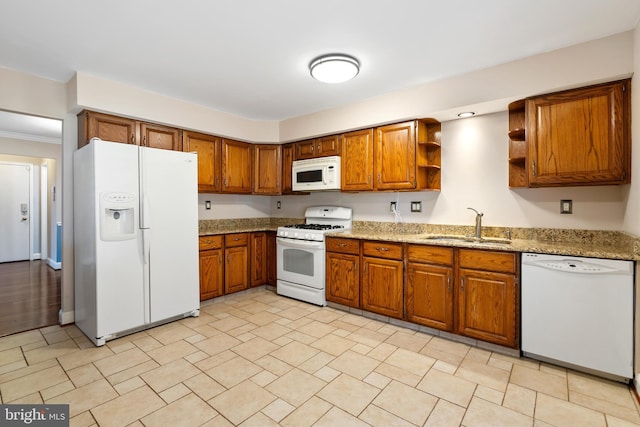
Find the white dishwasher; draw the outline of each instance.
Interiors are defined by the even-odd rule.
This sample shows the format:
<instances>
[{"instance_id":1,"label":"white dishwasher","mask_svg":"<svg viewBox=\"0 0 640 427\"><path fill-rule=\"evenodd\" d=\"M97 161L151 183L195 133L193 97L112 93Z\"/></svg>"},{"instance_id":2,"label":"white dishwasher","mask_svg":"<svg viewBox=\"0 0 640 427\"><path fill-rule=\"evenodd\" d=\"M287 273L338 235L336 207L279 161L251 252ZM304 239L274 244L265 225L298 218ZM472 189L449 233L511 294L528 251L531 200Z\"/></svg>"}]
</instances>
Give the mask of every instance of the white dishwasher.
<instances>
[{"instance_id":1,"label":"white dishwasher","mask_svg":"<svg viewBox=\"0 0 640 427\"><path fill-rule=\"evenodd\" d=\"M525 356L566 366L626 382L633 377L634 311L634 261L626 261L528 253L522 253L521 315L522 339L522 351Z\"/></svg>"}]
</instances>

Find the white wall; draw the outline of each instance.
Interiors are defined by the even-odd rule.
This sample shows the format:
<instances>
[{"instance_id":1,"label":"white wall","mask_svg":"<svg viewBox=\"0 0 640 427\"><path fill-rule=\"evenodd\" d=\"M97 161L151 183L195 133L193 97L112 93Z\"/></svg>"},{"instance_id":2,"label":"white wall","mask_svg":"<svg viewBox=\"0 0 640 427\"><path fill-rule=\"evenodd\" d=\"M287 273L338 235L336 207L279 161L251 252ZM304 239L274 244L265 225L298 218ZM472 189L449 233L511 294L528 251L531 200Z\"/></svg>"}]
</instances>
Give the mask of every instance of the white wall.
<instances>
[{"instance_id":1,"label":"white wall","mask_svg":"<svg viewBox=\"0 0 640 427\"><path fill-rule=\"evenodd\" d=\"M267 196L235 195L211 194L199 194L199 198L198 209L199 219L206 220L233 218L262 218L271 216L271 197ZM205 210L205 201L211 201L211 210Z\"/></svg>"},{"instance_id":2,"label":"white wall","mask_svg":"<svg viewBox=\"0 0 640 427\"><path fill-rule=\"evenodd\" d=\"M272 206L274 216L289 217L301 217L306 207L312 205L335 204L353 207L355 220L396 221L395 217L389 210L389 203L398 199L401 222L440 224L462 224L473 225L475 216L467 207L472 207L484 212L483 224L492 226L573 228L620 230L626 205L626 186L575 187L532 189L508 189L508 115L506 111L467 119L452 120L442 124L442 188L441 192L317 193L306 196L288 196L274 199ZM559 213L561 199L573 199L573 215ZM410 201L422 201L423 212L419 213L410 213ZM278 200L282 200L282 209L277 210L274 203Z\"/></svg>"},{"instance_id":3,"label":"white wall","mask_svg":"<svg viewBox=\"0 0 640 427\"><path fill-rule=\"evenodd\" d=\"M632 129L631 131L634 144L632 151L632 182L627 190L628 192L628 201L624 221L624 230L635 235L640 235L640 183L638 182L640 178L640 87L638 77L640 70L640 23L636 28L632 53L634 72L634 76L632 80L632 119L631 117Z\"/></svg>"}]
</instances>

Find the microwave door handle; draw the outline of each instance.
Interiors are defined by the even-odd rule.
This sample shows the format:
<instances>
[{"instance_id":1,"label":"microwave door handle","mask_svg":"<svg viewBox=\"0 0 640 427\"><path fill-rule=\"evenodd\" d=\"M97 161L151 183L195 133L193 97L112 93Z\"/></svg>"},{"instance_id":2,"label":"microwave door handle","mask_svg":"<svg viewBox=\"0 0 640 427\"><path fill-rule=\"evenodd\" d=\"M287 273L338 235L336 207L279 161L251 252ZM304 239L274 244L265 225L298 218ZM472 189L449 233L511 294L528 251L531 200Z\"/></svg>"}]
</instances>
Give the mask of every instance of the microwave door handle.
<instances>
[{"instance_id":1,"label":"microwave door handle","mask_svg":"<svg viewBox=\"0 0 640 427\"><path fill-rule=\"evenodd\" d=\"M322 175L323 179L323 184L326 185L327 185L327 179L328 171L328 167L324 166L326 167L323 167L323 171Z\"/></svg>"}]
</instances>

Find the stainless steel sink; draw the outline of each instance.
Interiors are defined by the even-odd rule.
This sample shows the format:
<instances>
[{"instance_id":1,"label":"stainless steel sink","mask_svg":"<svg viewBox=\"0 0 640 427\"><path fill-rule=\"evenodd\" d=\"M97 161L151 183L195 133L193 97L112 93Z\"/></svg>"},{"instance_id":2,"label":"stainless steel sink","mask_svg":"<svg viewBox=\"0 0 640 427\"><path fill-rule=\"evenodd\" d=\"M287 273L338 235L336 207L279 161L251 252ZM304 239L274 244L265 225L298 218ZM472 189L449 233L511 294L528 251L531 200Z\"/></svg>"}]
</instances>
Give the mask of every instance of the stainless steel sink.
<instances>
[{"instance_id":1,"label":"stainless steel sink","mask_svg":"<svg viewBox=\"0 0 640 427\"><path fill-rule=\"evenodd\" d=\"M473 237L449 235L429 235L420 238L426 240L448 242L464 242L480 244L510 244L511 240L506 239L494 238L480 238L480 239Z\"/></svg>"}]
</instances>

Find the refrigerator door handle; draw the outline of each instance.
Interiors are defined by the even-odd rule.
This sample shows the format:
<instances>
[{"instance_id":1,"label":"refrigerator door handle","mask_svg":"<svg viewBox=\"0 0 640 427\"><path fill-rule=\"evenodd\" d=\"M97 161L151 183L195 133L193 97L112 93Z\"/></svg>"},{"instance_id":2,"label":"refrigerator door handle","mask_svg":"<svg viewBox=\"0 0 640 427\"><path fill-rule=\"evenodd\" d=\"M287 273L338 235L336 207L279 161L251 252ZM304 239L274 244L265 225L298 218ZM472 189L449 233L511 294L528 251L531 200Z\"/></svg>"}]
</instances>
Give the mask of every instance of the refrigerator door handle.
<instances>
[{"instance_id":1,"label":"refrigerator door handle","mask_svg":"<svg viewBox=\"0 0 640 427\"><path fill-rule=\"evenodd\" d=\"M139 177L140 209L140 229L146 229L150 228L150 219L149 215L150 211L147 196L146 190L147 184L146 180L145 155L145 148L139 148Z\"/></svg>"},{"instance_id":2,"label":"refrigerator door handle","mask_svg":"<svg viewBox=\"0 0 640 427\"><path fill-rule=\"evenodd\" d=\"M144 324L150 323L151 319L150 308L150 265L150 251L148 231L143 229L141 231L141 235L143 255L143 291L144 299L143 297L144 305Z\"/></svg>"}]
</instances>

